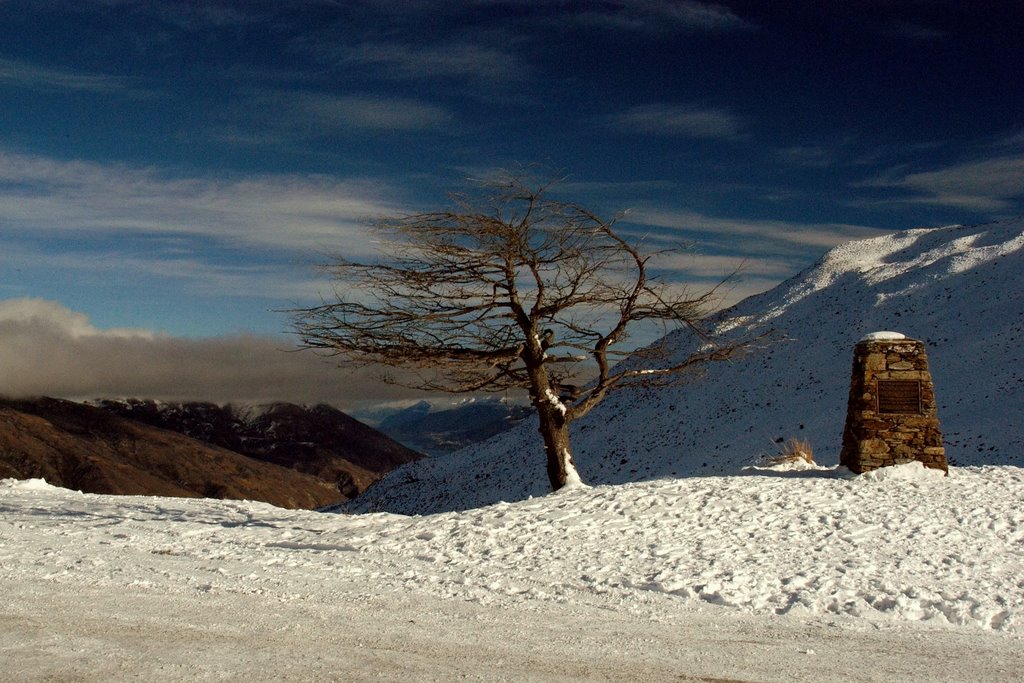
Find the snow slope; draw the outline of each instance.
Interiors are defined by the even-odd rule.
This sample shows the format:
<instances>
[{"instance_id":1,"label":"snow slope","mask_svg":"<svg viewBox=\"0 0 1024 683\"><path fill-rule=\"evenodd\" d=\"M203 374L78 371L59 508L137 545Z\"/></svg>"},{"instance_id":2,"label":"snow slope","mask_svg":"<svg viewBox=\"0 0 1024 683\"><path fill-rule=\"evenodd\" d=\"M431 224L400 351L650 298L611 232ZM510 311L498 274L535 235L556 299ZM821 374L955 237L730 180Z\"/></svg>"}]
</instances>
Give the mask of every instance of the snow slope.
<instances>
[{"instance_id":1,"label":"snow slope","mask_svg":"<svg viewBox=\"0 0 1024 683\"><path fill-rule=\"evenodd\" d=\"M53 488L40 480L0 481L0 640L5 680L450 680L461 676L485 680L929 680L1015 680L1024 662L1024 511L1024 470L1013 467L954 468L947 479L914 463L857 478L833 469L751 469L738 476L705 477L578 489L523 502L424 517L377 514L351 516L287 510L256 502L103 496Z\"/></svg>"},{"instance_id":2,"label":"snow slope","mask_svg":"<svg viewBox=\"0 0 1024 683\"><path fill-rule=\"evenodd\" d=\"M808 438L820 463L837 464L845 415L853 345L868 332L890 329L927 342L949 462L960 465L1024 463L1024 219L983 225L912 230L842 245L827 253L818 263L768 292L747 299L722 313L716 327L731 335L753 335L773 329L786 338L737 361L710 366L699 381L662 391L619 391L572 428L573 449L582 478L590 484L620 483L666 477L731 473L774 451L777 439ZM445 457L421 461L398 469L354 502L355 510L384 510L409 514L463 509L544 494L547 487L541 444L532 420L487 442ZM665 338L683 355L697 344L688 331L678 331Z\"/></svg>"}]
</instances>

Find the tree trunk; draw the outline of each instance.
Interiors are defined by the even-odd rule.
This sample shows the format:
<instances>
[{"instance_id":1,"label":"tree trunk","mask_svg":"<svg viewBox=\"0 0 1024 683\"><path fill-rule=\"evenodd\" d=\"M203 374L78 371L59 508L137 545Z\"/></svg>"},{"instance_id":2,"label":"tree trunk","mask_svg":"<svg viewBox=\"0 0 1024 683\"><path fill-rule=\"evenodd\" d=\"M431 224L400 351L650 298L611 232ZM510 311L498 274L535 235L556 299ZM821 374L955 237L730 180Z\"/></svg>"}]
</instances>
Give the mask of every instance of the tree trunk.
<instances>
[{"instance_id":1,"label":"tree trunk","mask_svg":"<svg viewBox=\"0 0 1024 683\"><path fill-rule=\"evenodd\" d=\"M530 391L531 401L538 415L539 423L538 429L544 442L547 466L547 472L552 491L556 491L568 485L582 484L570 448L567 414L568 408L552 389L551 382L543 362L545 350L537 333L531 333L536 345L527 349L523 357L529 374L531 386Z\"/></svg>"},{"instance_id":2,"label":"tree trunk","mask_svg":"<svg viewBox=\"0 0 1024 683\"><path fill-rule=\"evenodd\" d=\"M548 477L553 491L557 491L568 484L577 484L581 483L570 448L568 424L557 408L549 405L538 406L539 430L543 439L546 456Z\"/></svg>"}]
</instances>

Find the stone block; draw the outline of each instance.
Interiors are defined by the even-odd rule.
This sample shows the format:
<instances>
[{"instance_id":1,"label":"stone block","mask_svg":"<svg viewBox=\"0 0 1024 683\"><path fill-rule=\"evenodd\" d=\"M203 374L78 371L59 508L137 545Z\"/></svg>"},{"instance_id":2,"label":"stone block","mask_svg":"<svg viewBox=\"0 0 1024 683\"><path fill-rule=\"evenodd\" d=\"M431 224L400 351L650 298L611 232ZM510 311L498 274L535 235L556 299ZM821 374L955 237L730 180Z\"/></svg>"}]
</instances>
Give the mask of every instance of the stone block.
<instances>
[{"instance_id":1,"label":"stone block","mask_svg":"<svg viewBox=\"0 0 1024 683\"><path fill-rule=\"evenodd\" d=\"M848 405L840 463L855 472L862 472L903 461L919 461L931 467L948 471L936 407L935 394L924 343L892 333L876 333L867 337L855 346ZM884 382L903 381L904 385L885 384L882 396L878 392L879 381ZM906 386L906 382L918 382L920 387Z\"/></svg>"}]
</instances>

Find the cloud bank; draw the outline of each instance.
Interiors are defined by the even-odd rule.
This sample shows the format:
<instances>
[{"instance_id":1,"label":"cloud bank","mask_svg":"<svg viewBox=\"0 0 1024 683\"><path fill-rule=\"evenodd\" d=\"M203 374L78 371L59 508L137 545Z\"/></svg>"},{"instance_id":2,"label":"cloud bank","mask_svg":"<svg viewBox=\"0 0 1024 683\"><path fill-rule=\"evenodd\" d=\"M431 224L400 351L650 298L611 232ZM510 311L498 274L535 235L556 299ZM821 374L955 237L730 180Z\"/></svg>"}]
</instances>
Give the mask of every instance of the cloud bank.
<instances>
[{"instance_id":1,"label":"cloud bank","mask_svg":"<svg viewBox=\"0 0 1024 683\"><path fill-rule=\"evenodd\" d=\"M191 340L135 329L97 329L85 315L52 301L40 299L8 299L0 302L0 394L13 397L42 395L75 399L107 397L136 397L169 400L202 400L220 403L286 401L301 403L327 402L347 410L363 404L406 399L412 392L385 384L377 378L378 370L337 368L331 361L307 351L293 352L292 340L244 335Z\"/></svg>"}]
</instances>

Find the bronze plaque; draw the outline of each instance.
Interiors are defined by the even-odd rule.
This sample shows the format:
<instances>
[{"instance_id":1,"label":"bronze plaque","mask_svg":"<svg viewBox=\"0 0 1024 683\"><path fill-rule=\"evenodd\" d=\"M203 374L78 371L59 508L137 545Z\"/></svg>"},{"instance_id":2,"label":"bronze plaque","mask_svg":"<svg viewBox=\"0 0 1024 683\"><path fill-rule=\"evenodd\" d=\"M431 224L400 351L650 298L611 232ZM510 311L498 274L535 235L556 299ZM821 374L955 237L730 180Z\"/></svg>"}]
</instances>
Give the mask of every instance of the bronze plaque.
<instances>
[{"instance_id":1,"label":"bronze plaque","mask_svg":"<svg viewBox=\"0 0 1024 683\"><path fill-rule=\"evenodd\" d=\"M922 414L920 380L877 380L876 396L877 400L877 412L885 413Z\"/></svg>"}]
</instances>

